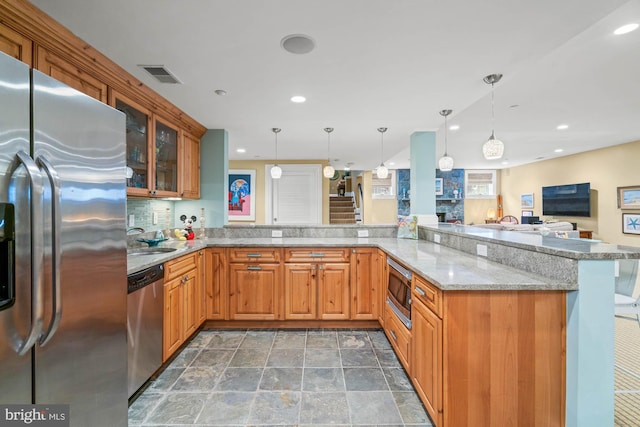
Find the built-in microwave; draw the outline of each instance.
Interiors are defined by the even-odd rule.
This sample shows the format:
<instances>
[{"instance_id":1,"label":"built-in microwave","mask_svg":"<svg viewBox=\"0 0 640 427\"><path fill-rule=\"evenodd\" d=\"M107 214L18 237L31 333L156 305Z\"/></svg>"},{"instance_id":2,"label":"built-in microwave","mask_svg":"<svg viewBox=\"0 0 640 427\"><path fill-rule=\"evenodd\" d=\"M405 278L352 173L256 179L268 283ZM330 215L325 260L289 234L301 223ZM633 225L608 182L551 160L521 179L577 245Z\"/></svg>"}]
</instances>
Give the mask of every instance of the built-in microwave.
<instances>
[{"instance_id":1,"label":"built-in microwave","mask_svg":"<svg viewBox=\"0 0 640 427\"><path fill-rule=\"evenodd\" d=\"M389 266L387 296L386 300L392 311L407 328L411 330L411 288L412 272L401 265L388 256L387 261Z\"/></svg>"}]
</instances>

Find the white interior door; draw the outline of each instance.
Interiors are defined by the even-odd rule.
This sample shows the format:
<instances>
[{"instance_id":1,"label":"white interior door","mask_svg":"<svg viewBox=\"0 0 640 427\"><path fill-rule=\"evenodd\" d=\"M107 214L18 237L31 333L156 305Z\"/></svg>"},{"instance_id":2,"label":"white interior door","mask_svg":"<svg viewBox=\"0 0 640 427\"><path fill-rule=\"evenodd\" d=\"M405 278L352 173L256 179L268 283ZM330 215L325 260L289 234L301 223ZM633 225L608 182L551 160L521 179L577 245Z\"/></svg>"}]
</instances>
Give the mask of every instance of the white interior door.
<instances>
[{"instance_id":1,"label":"white interior door","mask_svg":"<svg viewBox=\"0 0 640 427\"><path fill-rule=\"evenodd\" d=\"M281 164L282 172L281 178L275 180L270 177L270 170L273 165L266 165L265 171L266 181L266 204L265 208L266 216L266 223L271 224L322 224L322 195L321 164L306 164L302 165L292 164Z\"/></svg>"}]
</instances>

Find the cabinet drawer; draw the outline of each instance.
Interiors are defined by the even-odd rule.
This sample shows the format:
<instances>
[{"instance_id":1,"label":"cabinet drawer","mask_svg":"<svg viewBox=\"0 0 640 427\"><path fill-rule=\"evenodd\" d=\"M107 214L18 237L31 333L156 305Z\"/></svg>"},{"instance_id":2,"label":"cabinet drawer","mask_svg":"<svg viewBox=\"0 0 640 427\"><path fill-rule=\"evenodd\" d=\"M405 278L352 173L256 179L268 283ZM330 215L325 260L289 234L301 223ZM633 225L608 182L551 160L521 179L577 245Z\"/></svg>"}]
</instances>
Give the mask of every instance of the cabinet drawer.
<instances>
[{"instance_id":1,"label":"cabinet drawer","mask_svg":"<svg viewBox=\"0 0 640 427\"><path fill-rule=\"evenodd\" d=\"M281 256L281 248L229 248L229 262L251 262L260 263L271 262L275 263L280 262Z\"/></svg>"},{"instance_id":2,"label":"cabinet drawer","mask_svg":"<svg viewBox=\"0 0 640 427\"><path fill-rule=\"evenodd\" d=\"M410 354L410 331L401 323L388 305L386 307L384 330L389 340L394 348L399 359L407 371L410 372L409 356Z\"/></svg>"},{"instance_id":3,"label":"cabinet drawer","mask_svg":"<svg viewBox=\"0 0 640 427\"><path fill-rule=\"evenodd\" d=\"M183 275L190 270L197 268L199 253L200 252L196 251L165 263L165 282L175 278Z\"/></svg>"},{"instance_id":4,"label":"cabinet drawer","mask_svg":"<svg viewBox=\"0 0 640 427\"><path fill-rule=\"evenodd\" d=\"M285 248L284 251L285 262L349 262L350 256L350 250L347 248L332 248L324 247L322 248Z\"/></svg>"},{"instance_id":5,"label":"cabinet drawer","mask_svg":"<svg viewBox=\"0 0 640 427\"><path fill-rule=\"evenodd\" d=\"M413 296L422 302L439 317L442 318L442 291L427 281L420 277L413 275Z\"/></svg>"}]
</instances>

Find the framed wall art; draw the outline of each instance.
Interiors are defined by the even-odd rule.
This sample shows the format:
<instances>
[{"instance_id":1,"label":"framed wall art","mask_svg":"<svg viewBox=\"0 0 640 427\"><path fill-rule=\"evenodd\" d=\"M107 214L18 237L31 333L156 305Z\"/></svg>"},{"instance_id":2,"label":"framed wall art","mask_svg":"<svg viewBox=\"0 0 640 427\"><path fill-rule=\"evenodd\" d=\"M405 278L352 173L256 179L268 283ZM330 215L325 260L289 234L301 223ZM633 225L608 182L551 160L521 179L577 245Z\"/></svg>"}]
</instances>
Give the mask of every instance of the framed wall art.
<instances>
[{"instance_id":1,"label":"framed wall art","mask_svg":"<svg viewBox=\"0 0 640 427\"><path fill-rule=\"evenodd\" d=\"M522 194L521 197L521 209L532 209L534 206L534 194L532 193L528 193L526 194Z\"/></svg>"},{"instance_id":2,"label":"framed wall art","mask_svg":"<svg viewBox=\"0 0 640 427\"><path fill-rule=\"evenodd\" d=\"M228 175L228 217L229 221L255 221L255 190L256 170L250 170L230 169Z\"/></svg>"},{"instance_id":3,"label":"framed wall art","mask_svg":"<svg viewBox=\"0 0 640 427\"><path fill-rule=\"evenodd\" d=\"M640 186L629 186L627 187L618 187L617 192L618 208L623 209L640 209Z\"/></svg>"},{"instance_id":4,"label":"framed wall art","mask_svg":"<svg viewBox=\"0 0 640 427\"><path fill-rule=\"evenodd\" d=\"M640 214L622 214L623 224L623 234L631 234L640 235Z\"/></svg>"},{"instance_id":5,"label":"framed wall art","mask_svg":"<svg viewBox=\"0 0 640 427\"><path fill-rule=\"evenodd\" d=\"M435 195L442 195L444 194L443 183L443 178L436 178L435 181Z\"/></svg>"}]
</instances>

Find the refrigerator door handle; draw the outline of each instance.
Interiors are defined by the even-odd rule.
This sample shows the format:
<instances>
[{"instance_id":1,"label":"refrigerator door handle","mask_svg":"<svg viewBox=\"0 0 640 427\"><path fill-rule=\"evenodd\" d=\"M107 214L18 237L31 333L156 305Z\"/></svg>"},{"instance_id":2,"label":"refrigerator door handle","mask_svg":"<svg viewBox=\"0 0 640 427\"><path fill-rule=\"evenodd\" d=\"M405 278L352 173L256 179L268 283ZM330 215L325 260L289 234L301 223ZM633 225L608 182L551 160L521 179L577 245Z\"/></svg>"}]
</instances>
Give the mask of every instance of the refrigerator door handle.
<instances>
[{"instance_id":1,"label":"refrigerator door handle","mask_svg":"<svg viewBox=\"0 0 640 427\"><path fill-rule=\"evenodd\" d=\"M51 232L52 240L52 301L53 307L50 324L45 334L41 336L39 342L40 346L44 346L54 335L60 323L62 314L62 293L60 277L60 241L61 219L60 207L61 195L62 194L59 175L55 169L47 159L43 157L39 157L36 161L37 165L43 169L48 178L51 189L51 202L52 228Z\"/></svg>"},{"instance_id":2,"label":"refrigerator door handle","mask_svg":"<svg viewBox=\"0 0 640 427\"><path fill-rule=\"evenodd\" d=\"M16 153L18 162L14 162L14 167L11 172L11 176L21 164L24 165L29 181L31 197L30 207L31 219L31 285L32 289L31 316L31 325L29 333L27 337L22 343L17 350L18 355L24 355L34 346L42 331L44 310L43 305L42 266L44 263L44 253L43 246L44 240L42 220L43 207L42 209L43 189L42 176L36 164L28 154L21 150Z\"/></svg>"}]
</instances>

